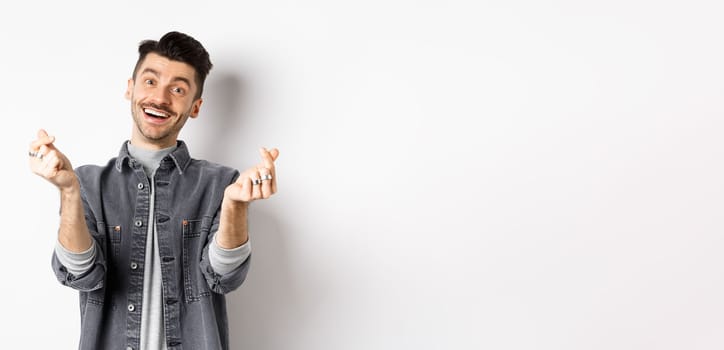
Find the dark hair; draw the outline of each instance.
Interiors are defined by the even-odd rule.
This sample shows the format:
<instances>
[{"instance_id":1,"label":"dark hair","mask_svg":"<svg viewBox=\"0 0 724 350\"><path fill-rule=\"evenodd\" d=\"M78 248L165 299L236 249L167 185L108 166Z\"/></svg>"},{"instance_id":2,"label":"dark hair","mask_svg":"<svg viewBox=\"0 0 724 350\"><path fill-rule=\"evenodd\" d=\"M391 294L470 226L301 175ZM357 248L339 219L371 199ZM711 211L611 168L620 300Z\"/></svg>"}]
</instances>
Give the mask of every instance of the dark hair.
<instances>
[{"instance_id":1,"label":"dark hair","mask_svg":"<svg viewBox=\"0 0 724 350\"><path fill-rule=\"evenodd\" d=\"M151 40L145 40L140 43L138 49L139 57L133 72L133 78L135 81L137 71L146 57L149 53L154 53L175 61L186 63L192 66L196 70L195 79L198 89L195 99L201 97L205 80L212 66L208 53L201 43L192 37L183 33L172 31L165 34L159 41Z\"/></svg>"}]
</instances>

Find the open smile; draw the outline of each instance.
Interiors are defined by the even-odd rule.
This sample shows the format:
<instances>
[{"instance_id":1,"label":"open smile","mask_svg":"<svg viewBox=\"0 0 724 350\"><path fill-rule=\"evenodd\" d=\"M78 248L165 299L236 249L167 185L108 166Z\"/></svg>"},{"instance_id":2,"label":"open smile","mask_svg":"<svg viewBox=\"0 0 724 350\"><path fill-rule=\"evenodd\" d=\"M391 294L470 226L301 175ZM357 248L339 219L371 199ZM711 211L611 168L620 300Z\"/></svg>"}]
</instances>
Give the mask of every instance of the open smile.
<instances>
[{"instance_id":1,"label":"open smile","mask_svg":"<svg viewBox=\"0 0 724 350\"><path fill-rule=\"evenodd\" d=\"M145 107L142 109L146 118L145 119L153 123L163 123L171 117L171 114L165 111L158 109L149 107Z\"/></svg>"}]
</instances>

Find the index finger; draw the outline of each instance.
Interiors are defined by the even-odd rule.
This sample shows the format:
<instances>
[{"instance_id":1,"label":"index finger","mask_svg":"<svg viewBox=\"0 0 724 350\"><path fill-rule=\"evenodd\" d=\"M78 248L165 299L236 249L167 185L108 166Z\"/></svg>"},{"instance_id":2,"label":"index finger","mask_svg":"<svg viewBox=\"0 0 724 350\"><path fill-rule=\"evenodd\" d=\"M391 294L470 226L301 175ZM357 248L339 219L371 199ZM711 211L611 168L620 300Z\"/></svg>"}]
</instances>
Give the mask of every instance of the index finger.
<instances>
[{"instance_id":1,"label":"index finger","mask_svg":"<svg viewBox=\"0 0 724 350\"><path fill-rule=\"evenodd\" d=\"M279 151L275 148L270 151L265 148L260 148L259 152L261 156L264 167L268 168L270 170L274 168L274 162L278 156L279 155Z\"/></svg>"},{"instance_id":2,"label":"index finger","mask_svg":"<svg viewBox=\"0 0 724 350\"><path fill-rule=\"evenodd\" d=\"M48 145L52 144L55 140L55 136L49 136L45 130L43 129L39 129L37 133L37 139L31 142L30 147L32 149L36 149L42 146L43 145Z\"/></svg>"}]
</instances>

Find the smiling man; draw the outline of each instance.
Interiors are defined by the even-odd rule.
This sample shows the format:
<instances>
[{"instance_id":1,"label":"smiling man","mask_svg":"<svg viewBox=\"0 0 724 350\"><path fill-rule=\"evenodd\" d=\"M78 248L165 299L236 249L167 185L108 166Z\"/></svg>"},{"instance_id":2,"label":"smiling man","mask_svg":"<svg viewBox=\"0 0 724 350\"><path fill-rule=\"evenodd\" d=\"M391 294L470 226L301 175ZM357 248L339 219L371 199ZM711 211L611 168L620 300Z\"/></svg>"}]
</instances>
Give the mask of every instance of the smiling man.
<instances>
[{"instance_id":1,"label":"smiling man","mask_svg":"<svg viewBox=\"0 0 724 350\"><path fill-rule=\"evenodd\" d=\"M199 117L204 81L212 66L207 51L197 40L183 33L169 32L159 40L145 40L139 46L139 57L124 96L130 100L133 125L130 140L123 142L120 152L104 166L86 165L73 169L68 158L54 146L55 138L41 129L29 149L31 170L57 187L61 196L60 225L52 265L59 282L78 290L80 295L81 327L79 349L179 349L208 350L229 349L225 295L242 285L248 271L251 251L247 227L247 212L251 201L268 198L276 192L275 161L279 153L276 149L259 149L261 162L240 173L229 167L191 158L186 145L178 136L187 119Z\"/></svg>"}]
</instances>

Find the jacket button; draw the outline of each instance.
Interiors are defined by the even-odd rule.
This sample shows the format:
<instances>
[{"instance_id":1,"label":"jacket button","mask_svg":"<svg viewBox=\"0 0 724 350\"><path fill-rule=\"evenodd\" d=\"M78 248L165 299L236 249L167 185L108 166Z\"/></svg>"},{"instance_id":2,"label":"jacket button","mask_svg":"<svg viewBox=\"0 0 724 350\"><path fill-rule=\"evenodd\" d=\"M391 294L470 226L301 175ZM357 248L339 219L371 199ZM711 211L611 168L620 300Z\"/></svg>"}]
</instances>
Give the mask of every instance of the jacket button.
<instances>
[{"instance_id":1,"label":"jacket button","mask_svg":"<svg viewBox=\"0 0 724 350\"><path fill-rule=\"evenodd\" d=\"M129 304L128 307L128 311L133 312L135 310L135 306L133 304Z\"/></svg>"},{"instance_id":2,"label":"jacket button","mask_svg":"<svg viewBox=\"0 0 724 350\"><path fill-rule=\"evenodd\" d=\"M143 223L142 222L141 220L136 220L135 222L135 226L140 227L141 227Z\"/></svg>"},{"instance_id":3,"label":"jacket button","mask_svg":"<svg viewBox=\"0 0 724 350\"><path fill-rule=\"evenodd\" d=\"M144 188L144 184L142 183L138 183L137 188L140 190Z\"/></svg>"},{"instance_id":4,"label":"jacket button","mask_svg":"<svg viewBox=\"0 0 724 350\"><path fill-rule=\"evenodd\" d=\"M130 268L133 270L136 270L138 266L137 263L133 262L130 264Z\"/></svg>"}]
</instances>

